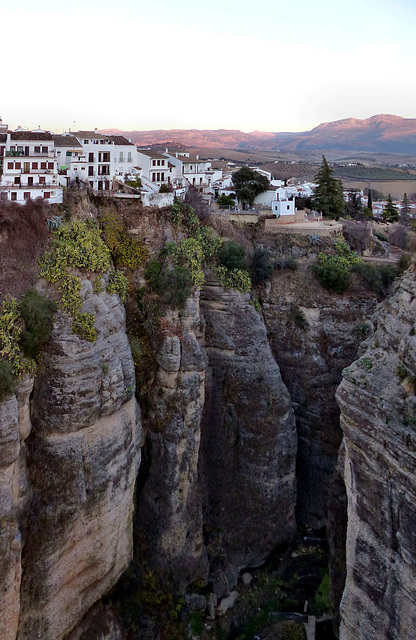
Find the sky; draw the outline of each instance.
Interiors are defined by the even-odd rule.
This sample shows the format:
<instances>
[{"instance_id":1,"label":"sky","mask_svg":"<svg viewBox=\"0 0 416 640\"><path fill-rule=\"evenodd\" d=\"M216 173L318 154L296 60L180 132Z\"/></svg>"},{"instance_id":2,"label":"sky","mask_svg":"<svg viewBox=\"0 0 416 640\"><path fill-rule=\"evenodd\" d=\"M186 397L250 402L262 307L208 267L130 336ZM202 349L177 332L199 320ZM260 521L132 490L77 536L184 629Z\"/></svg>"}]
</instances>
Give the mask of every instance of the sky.
<instances>
[{"instance_id":1,"label":"sky","mask_svg":"<svg viewBox=\"0 0 416 640\"><path fill-rule=\"evenodd\" d=\"M61 132L69 130L117 128L123 130L178 129L239 129L243 131L306 131L321 123L350 117L365 118L382 112L410 118L416 118L416 100L414 28L416 17L416 2L412 0L305 0L208 0L204 3L192 0L72 0L68 2L20 0L16 9L0 0L2 63L0 94L0 116L10 127L41 128Z\"/></svg>"}]
</instances>

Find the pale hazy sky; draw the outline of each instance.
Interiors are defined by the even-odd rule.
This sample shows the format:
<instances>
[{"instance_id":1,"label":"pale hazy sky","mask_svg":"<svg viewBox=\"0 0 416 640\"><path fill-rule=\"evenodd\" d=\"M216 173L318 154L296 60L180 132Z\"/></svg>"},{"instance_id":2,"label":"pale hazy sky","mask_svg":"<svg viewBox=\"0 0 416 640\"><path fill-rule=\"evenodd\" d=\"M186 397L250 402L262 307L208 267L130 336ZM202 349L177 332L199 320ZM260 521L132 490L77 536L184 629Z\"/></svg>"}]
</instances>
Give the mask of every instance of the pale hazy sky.
<instances>
[{"instance_id":1,"label":"pale hazy sky","mask_svg":"<svg viewBox=\"0 0 416 640\"><path fill-rule=\"evenodd\" d=\"M416 0L206 0L69 0L61 2L54 0L21 0L16 10L0 0L2 59L0 98L0 115L9 126L40 127L61 132L70 128L83 129L116 127L121 129L218 128L271 131L298 131L310 129L322 122L348 117L365 118L381 112L416 118L416 47L414 43Z\"/></svg>"}]
</instances>

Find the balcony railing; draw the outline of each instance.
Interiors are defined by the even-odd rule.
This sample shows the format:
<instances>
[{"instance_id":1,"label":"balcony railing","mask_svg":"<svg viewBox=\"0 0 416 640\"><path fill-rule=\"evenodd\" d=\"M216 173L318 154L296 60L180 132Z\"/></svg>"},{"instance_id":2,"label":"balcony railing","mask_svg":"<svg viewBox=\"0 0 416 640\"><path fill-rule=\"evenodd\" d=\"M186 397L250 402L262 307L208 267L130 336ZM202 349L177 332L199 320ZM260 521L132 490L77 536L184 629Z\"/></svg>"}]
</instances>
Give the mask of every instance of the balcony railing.
<instances>
[{"instance_id":1,"label":"balcony railing","mask_svg":"<svg viewBox=\"0 0 416 640\"><path fill-rule=\"evenodd\" d=\"M30 151L27 155L24 150L20 151L16 151L6 150L5 152L5 156L8 157L46 157L55 158L55 151L51 150L47 152L38 152Z\"/></svg>"}]
</instances>

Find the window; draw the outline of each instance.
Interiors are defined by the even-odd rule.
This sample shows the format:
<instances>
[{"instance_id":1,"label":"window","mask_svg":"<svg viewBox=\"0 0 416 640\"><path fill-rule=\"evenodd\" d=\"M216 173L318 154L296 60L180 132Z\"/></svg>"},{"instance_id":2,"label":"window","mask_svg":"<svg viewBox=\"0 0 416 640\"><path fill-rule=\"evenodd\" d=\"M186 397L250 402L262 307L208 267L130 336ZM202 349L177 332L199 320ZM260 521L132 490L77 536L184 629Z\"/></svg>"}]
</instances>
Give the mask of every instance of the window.
<instances>
[{"instance_id":1,"label":"window","mask_svg":"<svg viewBox=\"0 0 416 640\"><path fill-rule=\"evenodd\" d=\"M290 209L290 205L287 205L287 210L289 210Z\"/></svg>"},{"instance_id":2,"label":"window","mask_svg":"<svg viewBox=\"0 0 416 640\"><path fill-rule=\"evenodd\" d=\"M157 181L160 181L160 174L158 171L157 176Z\"/></svg>"},{"instance_id":3,"label":"window","mask_svg":"<svg viewBox=\"0 0 416 640\"><path fill-rule=\"evenodd\" d=\"M94 167L90 166L89 168L88 166L88 174L89 176L93 176L94 174Z\"/></svg>"},{"instance_id":4,"label":"window","mask_svg":"<svg viewBox=\"0 0 416 640\"><path fill-rule=\"evenodd\" d=\"M35 146L34 149L34 153L40 153L41 149L40 146Z\"/></svg>"},{"instance_id":5,"label":"window","mask_svg":"<svg viewBox=\"0 0 416 640\"><path fill-rule=\"evenodd\" d=\"M157 166L160 166L160 160L157 160Z\"/></svg>"},{"instance_id":6,"label":"window","mask_svg":"<svg viewBox=\"0 0 416 640\"><path fill-rule=\"evenodd\" d=\"M20 185L20 177L15 177L14 180L14 184L16 185Z\"/></svg>"},{"instance_id":7,"label":"window","mask_svg":"<svg viewBox=\"0 0 416 640\"><path fill-rule=\"evenodd\" d=\"M46 192L45 190L44 195L44 199L49 199L51 197L51 193L50 192Z\"/></svg>"},{"instance_id":8,"label":"window","mask_svg":"<svg viewBox=\"0 0 416 640\"><path fill-rule=\"evenodd\" d=\"M66 153L66 157L72 157L72 153L71 151L67 151ZM76 152L75 155L77 155Z\"/></svg>"},{"instance_id":9,"label":"window","mask_svg":"<svg viewBox=\"0 0 416 640\"><path fill-rule=\"evenodd\" d=\"M11 199L12 201L16 201L17 199L17 192L11 192Z\"/></svg>"},{"instance_id":10,"label":"window","mask_svg":"<svg viewBox=\"0 0 416 640\"><path fill-rule=\"evenodd\" d=\"M161 166L165 166L165 161L163 160L161 160Z\"/></svg>"},{"instance_id":11,"label":"window","mask_svg":"<svg viewBox=\"0 0 416 640\"><path fill-rule=\"evenodd\" d=\"M120 152L119 157L119 162L124 162L123 152Z\"/></svg>"},{"instance_id":12,"label":"window","mask_svg":"<svg viewBox=\"0 0 416 640\"><path fill-rule=\"evenodd\" d=\"M48 153L48 147L44 146L42 148L42 153Z\"/></svg>"},{"instance_id":13,"label":"window","mask_svg":"<svg viewBox=\"0 0 416 640\"><path fill-rule=\"evenodd\" d=\"M152 175L152 181L156 181L156 175L154 172Z\"/></svg>"},{"instance_id":14,"label":"window","mask_svg":"<svg viewBox=\"0 0 416 640\"><path fill-rule=\"evenodd\" d=\"M100 144L105 144L106 141L104 140L100 140Z\"/></svg>"},{"instance_id":15,"label":"window","mask_svg":"<svg viewBox=\"0 0 416 640\"><path fill-rule=\"evenodd\" d=\"M48 162L48 169L52 169L53 171L54 167L54 163L52 162Z\"/></svg>"},{"instance_id":16,"label":"window","mask_svg":"<svg viewBox=\"0 0 416 640\"><path fill-rule=\"evenodd\" d=\"M16 147L15 146L11 146L10 149L10 151L15 151L16 149Z\"/></svg>"},{"instance_id":17,"label":"window","mask_svg":"<svg viewBox=\"0 0 416 640\"><path fill-rule=\"evenodd\" d=\"M94 162L94 153L91 153L90 151L89 156L88 162Z\"/></svg>"},{"instance_id":18,"label":"window","mask_svg":"<svg viewBox=\"0 0 416 640\"><path fill-rule=\"evenodd\" d=\"M29 200L30 198L30 192L24 192L24 200Z\"/></svg>"},{"instance_id":19,"label":"window","mask_svg":"<svg viewBox=\"0 0 416 640\"><path fill-rule=\"evenodd\" d=\"M16 169L20 170L21 168L21 164L20 162L16 162L15 165L15 169L18 170Z\"/></svg>"},{"instance_id":20,"label":"window","mask_svg":"<svg viewBox=\"0 0 416 640\"><path fill-rule=\"evenodd\" d=\"M93 181L89 181L89 183L92 189L94 186L94 182Z\"/></svg>"},{"instance_id":21,"label":"window","mask_svg":"<svg viewBox=\"0 0 416 640\"><path fill-rule=\"evenodd\" d=\"M152 166L156 166L156 160L152 160Z\"/></svg>"},{"instance_id":22,"label":"window","mask_svg":"<svg viewBox=\"0 0 416 640\"><path fill-rule=\"evenodd\" d=\"M41 170L46 170L47 166L47 163L45 162L41 162Z\"/></svg>"},{"instance_id":23,"label":"window","mask_svg":"<svg viewBox=\"0 0 416 640\"><path fill-rule=\"evenodd\" d=\"M6 201L8 200L8 196L7 192L4 191L0 193L0 201Z\"/></svg>"},{"instance_id":24,"label":"window","mask_svg":"<svg viewBox=\"0 0 416 640\"><path fill-rule=\"evenodd\" d=\"M100 152L99 154L98 161L101 162L110 162L110 152Z\"/></svg>"},{"instance_id":25,"label":"window","mask_svg":"<svg viewBox=\"0 0 416 640\"><path fill-rule=\"evenodd\" d=\"M84 144L89 144L89 141L84 139Z\"/></svg>"},{"instance_id":26,"label":"window","mask_svg":"<svg viewBox=\"0 0 416 640\"><path fill-rule=\"evenodd\" d=\"M38 162L33 162L32 165L32 170L38 170Z\"/></svg>"},{"instance_id":27,"label":"window","mask_svg":"<svg viewBox=\"0 0 416 640\"><path fill-rule=\"evenodd\" d=\"M23 146L17 146L17 151L21 153L23 153Z\"/></svg>"},{"instance_id":28,"label":"window","mask_svg":"<svg viewBox=\"0 0 416 640\"><path fill-rule=\"evenodd\" d=\"M7 168L10 170L13 170L14 167L14 163L12 162L8 162Z\"/></svg>"},{"instance_id":29,"label":"window","mask_svg":"<svg viewBox=\"0 0 416 640\"><path fill-rule=\"evenodd\" d=\"M128 152L128 162L132 162L132 156L131 152Z\"/></svg>"},{"instance_id":30,"label":"window","mask_svg":"<svg viewBox=\"0 0 416 640\"><path fill-rule=\"evenodd\" d=\"M29 176L28 179L28 186L32 186L34 182L33 181L33 177Z\"/></svg>"},{"instance_id":31,"label":"window","mask_svg":"<svg viewBox=\"0 0 416 640\"><path fill-rule=\"evenodd\" d=\"M46 180L44 176L40 176L39 179L39 184L45 184L46 182Z\"/></svg>"},{"instance_id":32,"label":"window","mask_svg":"<svg viewBox=\"0 0 416 640\"><path fill-rule=\"evenodd\" d=\"M164 179L164 172L162 172L161 175L161 181L164 181L165 177Z\"/></svg>"}]
</instances>

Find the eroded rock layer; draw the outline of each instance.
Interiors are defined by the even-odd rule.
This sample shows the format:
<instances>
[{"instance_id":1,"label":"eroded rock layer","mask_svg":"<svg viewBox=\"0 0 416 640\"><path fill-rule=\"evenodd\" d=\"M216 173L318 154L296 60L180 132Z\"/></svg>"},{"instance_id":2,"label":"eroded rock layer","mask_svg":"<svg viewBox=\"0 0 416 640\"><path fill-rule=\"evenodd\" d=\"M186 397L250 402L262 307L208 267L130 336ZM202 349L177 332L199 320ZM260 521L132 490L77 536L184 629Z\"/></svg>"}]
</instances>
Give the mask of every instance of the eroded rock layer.
<instances>
[{"instance_id":1,"label":"eroded rock layer","mask_svg":"<svg viewBox=\"0 0 416 640\"><path fill-rule=\"evenodd\" d=\"M140 412L134 396L134 369L125 329L124 311L117 296L93 295L91 282L85 281L82 288L83 311L95 313L98 336L96 343L84 341L71 332L69 319L58 312L52 338L37 373L32 398L32 421L29 420L29 382L19 386L18 394L2 404L2 433L7 440L2 448L1 474L5 491L1 506L6 509L5 531L7 547L5 572L0 574L5 580L4 593L10 602L0 604L2 614L6 611L1 638L24 640L61 640L74 628L91 606L110 589L127 566L132 554L132 519L134 486L140 459Z\"/></svg>"},{"instance_id":2,"label":"eroded rock layer","mask_svg":"<svg viewBox=\"0 0 416 640\"><path fill-rule=\"evenodd\" d=\"M242 567L259 565L276 545L290 540L296 528L294 510L296 497L295 464L297 443L293 410L288 392L281 378L279 368L272 354L262 316L249 304L248 297L232 291L225 291L212 282L204 286L201 296L201 307L206 323L206 347L208 362L206 381L206 398L203 418L200 469L201 482L204 495L204 528L214 586L219 595L224 595L235 581L238 572Z\"/></svg>"},{"instance_id":3,"label":"eroded rock layer","mask_svg":"<svg viewBox=\"0 0 416 640\"><path fill-rule=\"evenodd\" d=\"M415 271L410 271L404 276L394 295L382 304L377 311L374 334L368 341L362 357L344 371L344 377L337 394L341 412L341 424L344 434L345 449L343 471L348 501L348 522L346 552L347 580L341 604L341 623L340 636L342 640L414 640L416 628L416 416L416 298Z\"/></svg>"}]
</instances>

